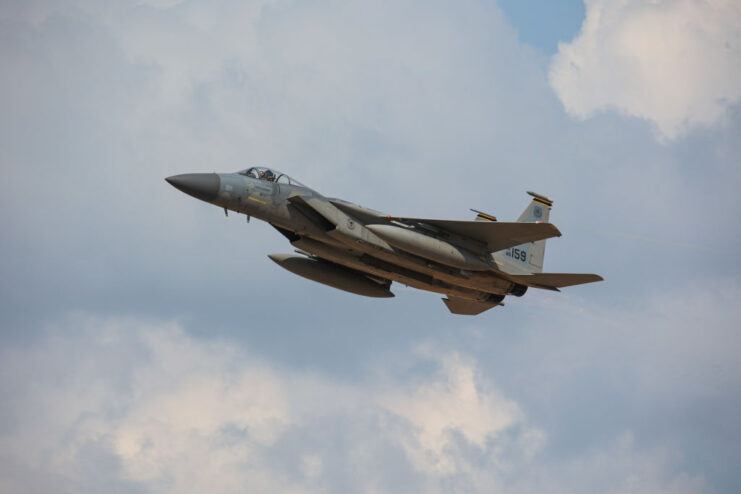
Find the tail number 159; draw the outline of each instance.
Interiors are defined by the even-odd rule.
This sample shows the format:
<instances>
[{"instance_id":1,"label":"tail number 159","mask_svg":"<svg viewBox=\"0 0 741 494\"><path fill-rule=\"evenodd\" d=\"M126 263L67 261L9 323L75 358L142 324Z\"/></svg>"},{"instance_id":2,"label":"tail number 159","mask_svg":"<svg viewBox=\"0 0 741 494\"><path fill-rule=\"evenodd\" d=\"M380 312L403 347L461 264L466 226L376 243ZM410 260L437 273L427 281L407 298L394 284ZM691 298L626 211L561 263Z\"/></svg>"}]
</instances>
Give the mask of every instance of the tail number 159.
<instances>
[{"instance_id":1,"label":"tail number 159","mask_svg":"<svg viewBox=\"0 0 741 494\"><path fill-rule=\"evenodd\" d=\"M527 252L523 250L515 248L511 248L506 250L506 255L520 261L525 262L526 262L527 256Z\"/></svg>"}]
</instances>

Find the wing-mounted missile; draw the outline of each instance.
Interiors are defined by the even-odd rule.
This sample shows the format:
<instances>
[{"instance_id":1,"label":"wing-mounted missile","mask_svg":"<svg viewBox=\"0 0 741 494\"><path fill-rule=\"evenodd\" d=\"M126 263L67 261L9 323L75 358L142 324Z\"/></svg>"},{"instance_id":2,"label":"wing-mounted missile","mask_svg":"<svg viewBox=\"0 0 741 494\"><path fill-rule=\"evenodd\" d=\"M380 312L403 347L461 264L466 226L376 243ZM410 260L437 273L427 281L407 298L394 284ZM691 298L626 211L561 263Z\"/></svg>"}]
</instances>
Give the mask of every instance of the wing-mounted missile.
<instances>
[{"instance_id":1,"label":"wing-mounted missile","mask_svg":"<svg viewBox=\"0 0 741 494\"><path fill-rule=\"evenodd\" d=\"M478 257L469 251L446 241L419 232L412 229L389 225L367 225L366 228L388 243L402 250L439 263L461 269L475 271L484 271L493 268L484 258Z\"/></svg>"},{"instance_id":2,"label":"wing-mounted missile","mask_svg":"<svg viewBox=\"0 0 741 494\"><path fill-rule=\"evenodd\" d=\"M465 270L476 271L497 270L487 254L529 242L561 235L558 229L550 223L508 223L488 221L459 221L410 218L389 218L394 224L415 226L415 228L385 224L366 225L366 228L391 245L400 249L443 264ZM458 240L447 241L418 231L427 229L443 232L449 236L455 236ZM466 239L469 244L477 244L469 249L459 243L459 239Z\"/></svg>"},{"instance_id":3,"label":"wing-mounted missile","mask_svg":"<svg viewBox=\"0 0 741 494\"><path fill-rule=\"evenodd\" d=\"M282 267L295 274L316 282L355 294L371 297L384 298L394 297L393 293L388 289L388 285L382 285L372 280L360 272L332 263L318 259L307 258L302 256L283 254L270 254L268 257Z\"/></svg>"}]
</instances>

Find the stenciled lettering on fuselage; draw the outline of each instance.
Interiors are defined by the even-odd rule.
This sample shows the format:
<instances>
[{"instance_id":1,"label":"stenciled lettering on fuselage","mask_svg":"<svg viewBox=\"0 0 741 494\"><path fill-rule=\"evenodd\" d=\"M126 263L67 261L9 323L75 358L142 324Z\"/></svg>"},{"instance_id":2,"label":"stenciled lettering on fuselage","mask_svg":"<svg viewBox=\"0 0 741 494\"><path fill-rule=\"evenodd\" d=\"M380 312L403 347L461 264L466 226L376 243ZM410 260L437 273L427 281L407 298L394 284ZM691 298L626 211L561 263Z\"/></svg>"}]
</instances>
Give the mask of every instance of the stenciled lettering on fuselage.
<instances>
[{"instance_id":1,"label":"stenciled lettering on fuselage","mask_svg":"<svg viewBox=\"0 0 741 494\"><path fill-rule=\"evenodd\" d=\"M510 248L505 251L505 255L519 261L523 262L527 262L527 251L521 249L515 248Z\"/></svg>"},{"instance_id":2,"label":"stenciled lettering on fuselage","mask_svg":"<svg viewBox=\"0 0 741 494\"><path fill-rule=\"evenodd\" d=\"M272 194L273 188L269 185L254 181L250 181L247 185L248 192L252 193L256 190L263 195L268 195Z\"/></svg>"},{"instance_id":3,"label":"stenciled lettering on fuselage","mask_svg":"<svg viewBox=\"0 0 741 494\"><path fill-rule=\"evenodd\" d=\"M274 191L272 186L258 182L254 181L249 181L246 188L247 195L247 199L251 201L256 202L263 205L267 204L267 200L272 196Z\"/></svg>"}]
</instances>

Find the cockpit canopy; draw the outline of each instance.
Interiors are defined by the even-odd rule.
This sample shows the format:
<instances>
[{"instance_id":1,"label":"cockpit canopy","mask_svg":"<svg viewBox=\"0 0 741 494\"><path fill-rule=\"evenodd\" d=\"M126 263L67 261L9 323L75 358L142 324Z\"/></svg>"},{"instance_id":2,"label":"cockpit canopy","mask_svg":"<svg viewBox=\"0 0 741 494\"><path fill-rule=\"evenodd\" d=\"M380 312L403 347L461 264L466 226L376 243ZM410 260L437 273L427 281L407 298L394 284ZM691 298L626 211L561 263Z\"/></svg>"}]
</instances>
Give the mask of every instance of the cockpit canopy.
<instances>
[{"instance_id":1,"label":"cockpit canopy","mask_svg":"<svg viewBox=\"0 0 741 494\"><path fill-rule=\"evenodd\" d=\"M261 180L282 184L304 186L303 184L283 173L279 171L265 167L251 167L251 168L240 171L238 173L245 176Z\"/></svg>"}]
</instances>

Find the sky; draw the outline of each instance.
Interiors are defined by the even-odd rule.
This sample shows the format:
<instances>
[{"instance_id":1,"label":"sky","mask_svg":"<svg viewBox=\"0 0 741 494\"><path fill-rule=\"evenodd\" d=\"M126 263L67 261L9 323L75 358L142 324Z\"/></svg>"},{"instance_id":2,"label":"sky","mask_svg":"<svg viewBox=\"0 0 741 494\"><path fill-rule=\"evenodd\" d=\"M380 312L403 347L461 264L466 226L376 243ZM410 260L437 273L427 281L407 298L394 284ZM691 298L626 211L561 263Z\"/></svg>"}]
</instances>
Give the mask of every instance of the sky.
<instances>
[{"instance_id":1,"label":"sky","mask_svg":"<svg viewBox=\"0 0 741 494\"><path fill-rule=\"evenodd\" d=\"M542 53L551 56L558 52L558 42L569 42L577 35L584 20L585 12L585 6L583 0L561 0L557 1L539 0L500 0L496 3L504 13L508 23L516 29L518 40L535 48Z\"/></svg>"},{"instance_id":2,"label":"sky","mask_svg":"<svg viewBox=\"0 0 741 494\"><path fill-rule=\"evenodd\" d=\"M738 255L741 169L741 6L731 0L588 0L581 2L520 2L219 0L11 1L0 2L0 229L0 492L261 492L736 493L741 486L741 335L741 262ZM599 273L606 281L552 293L533 290L477 317L451 316L437 295L394 285L395 299L366 299L319 285L280 269L266 255L293 250L270 226L195 200L168 185L163 177L188 172L234 171L256 164L278 168L323 193L399 216L471 219L470 207L513 221L528 203L527 189L554 199L551 220L564 235L547 243L545 271Z\"/></svg>"}]
</instances>

